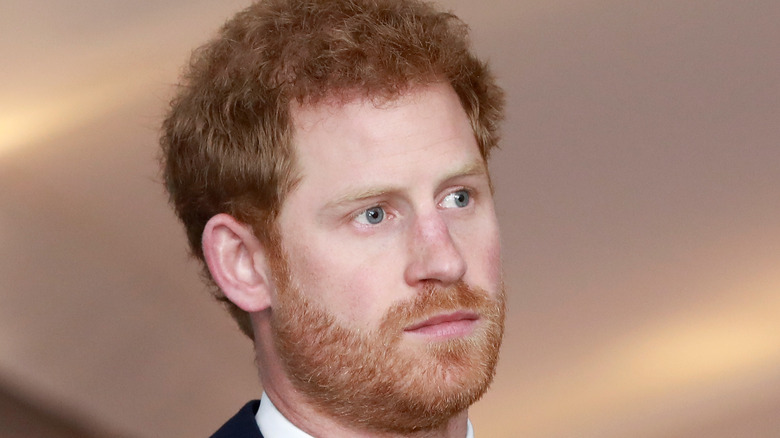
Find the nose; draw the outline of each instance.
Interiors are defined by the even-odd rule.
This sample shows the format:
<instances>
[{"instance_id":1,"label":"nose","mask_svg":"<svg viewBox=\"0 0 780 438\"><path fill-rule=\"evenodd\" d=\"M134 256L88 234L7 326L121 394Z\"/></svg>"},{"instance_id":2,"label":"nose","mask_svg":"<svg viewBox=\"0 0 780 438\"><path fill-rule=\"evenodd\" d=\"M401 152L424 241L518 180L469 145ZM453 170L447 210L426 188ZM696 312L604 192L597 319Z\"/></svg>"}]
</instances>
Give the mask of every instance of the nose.
<instances>
[{"instance_id":1,"label":"nose","mask_svg":"<svg viewBox=\"0 0 780 438\"><path fill-rule=\"evenodd\" d=\"M464 259L451 235L450 230L445 221L438 212L422 217L418 217L413 223L408 242L410 258L405 271L405 282L411 286L416 286L428 282L436 282L446 286L461 279L465 274L467 267Z\"/></svg>"}]
</instances>

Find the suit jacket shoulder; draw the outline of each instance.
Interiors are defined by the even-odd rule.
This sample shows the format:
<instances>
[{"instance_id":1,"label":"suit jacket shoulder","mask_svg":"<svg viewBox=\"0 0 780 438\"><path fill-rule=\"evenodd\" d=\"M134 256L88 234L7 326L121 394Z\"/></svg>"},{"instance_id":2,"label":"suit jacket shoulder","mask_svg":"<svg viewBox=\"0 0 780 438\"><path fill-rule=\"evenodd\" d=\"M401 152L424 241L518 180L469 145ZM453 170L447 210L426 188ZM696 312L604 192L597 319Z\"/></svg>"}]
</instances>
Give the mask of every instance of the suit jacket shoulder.
<instances>
[{"instance_id":1,"label":"suit jacket shoulder","mask_svg":"<svg viewBox=\"0 0 780 438\"><path fill-rule=\"evenodd\" d=\"M236 414L211 436L211 438L263 438L256 421L255 416L260 404L259 400L253 400L248 403Z\"/></svg>"}]
</instances>

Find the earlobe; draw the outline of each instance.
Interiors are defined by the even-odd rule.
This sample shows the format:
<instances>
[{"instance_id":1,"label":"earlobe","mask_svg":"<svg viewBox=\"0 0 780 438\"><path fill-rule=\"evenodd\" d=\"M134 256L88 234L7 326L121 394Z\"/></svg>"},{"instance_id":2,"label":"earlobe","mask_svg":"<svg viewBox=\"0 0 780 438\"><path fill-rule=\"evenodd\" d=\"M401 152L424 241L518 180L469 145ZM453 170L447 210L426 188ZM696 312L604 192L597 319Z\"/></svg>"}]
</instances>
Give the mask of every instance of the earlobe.
<instances>
[{"instance_id":1,"label":"earlobe","mask_svg":"<svg viewBox=\"0 0 780 438\"><path fill-rule=\"evenodd\" d=\"M225 214L219 214L212 217L206 225L202 237L202 246L205 260L214 280L228 299L244 311L251 312L262 311L270 306L272 285L266 255L262 246L250 227Z\"/></svg>"}]
</instances>

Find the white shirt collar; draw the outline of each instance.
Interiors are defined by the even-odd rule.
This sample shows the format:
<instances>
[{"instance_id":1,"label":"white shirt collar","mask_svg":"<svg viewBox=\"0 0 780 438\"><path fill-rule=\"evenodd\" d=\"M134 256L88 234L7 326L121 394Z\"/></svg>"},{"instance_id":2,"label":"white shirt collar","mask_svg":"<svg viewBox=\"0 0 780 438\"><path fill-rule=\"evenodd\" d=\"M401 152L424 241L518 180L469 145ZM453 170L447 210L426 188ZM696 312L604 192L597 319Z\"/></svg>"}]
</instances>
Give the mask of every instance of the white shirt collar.
<instances>
[{"instance_id":1,"label":"white shirt collar","mask_svg":"<svg viewBox=\"0 0 780 438\"><path fill-rule=\"evenodd\" d=\"M312 436L304 432L295 426L280 413L268 397L265 392L263 392L260 405L255 417L259 428L265 438L313 438ZM472 425L469 419L467 423L467 433L465 438L474 438Z\"/></svg>"},{"instance_id":2,"label":"white shirt collar","mask_svg":"<svg viewBox=\"0 0 780 438\"><path fill-rule=\"evenodd\" d=\"M312 436L304 432L295 426L280 413L270 400L265 392L263 392L259 408L255 417L259 428L265 438L313 438Z\"/></svg>"}]
</instances>

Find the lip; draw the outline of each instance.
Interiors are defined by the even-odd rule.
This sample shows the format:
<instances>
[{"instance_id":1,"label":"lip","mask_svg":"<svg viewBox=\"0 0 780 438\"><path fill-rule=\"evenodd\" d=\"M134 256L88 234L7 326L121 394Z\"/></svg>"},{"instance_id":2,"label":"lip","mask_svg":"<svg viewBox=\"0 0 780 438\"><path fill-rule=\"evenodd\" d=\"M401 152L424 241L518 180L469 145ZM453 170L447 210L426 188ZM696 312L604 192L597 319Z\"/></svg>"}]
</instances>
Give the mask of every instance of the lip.
<instances>
[{"instance_id":1,"label":"lip","mask_svg":"<svg viewBox=\"0 0 780 438\"><path fill-rule=\"evenodd\" d=\"M403 330L407 333L436 338L443 338L460 337L468 335L473 329L480 316L477 313L469 311L459 311L450 313L436 315L414 324L408 327Z\"/></svg>"}]
</instances>

